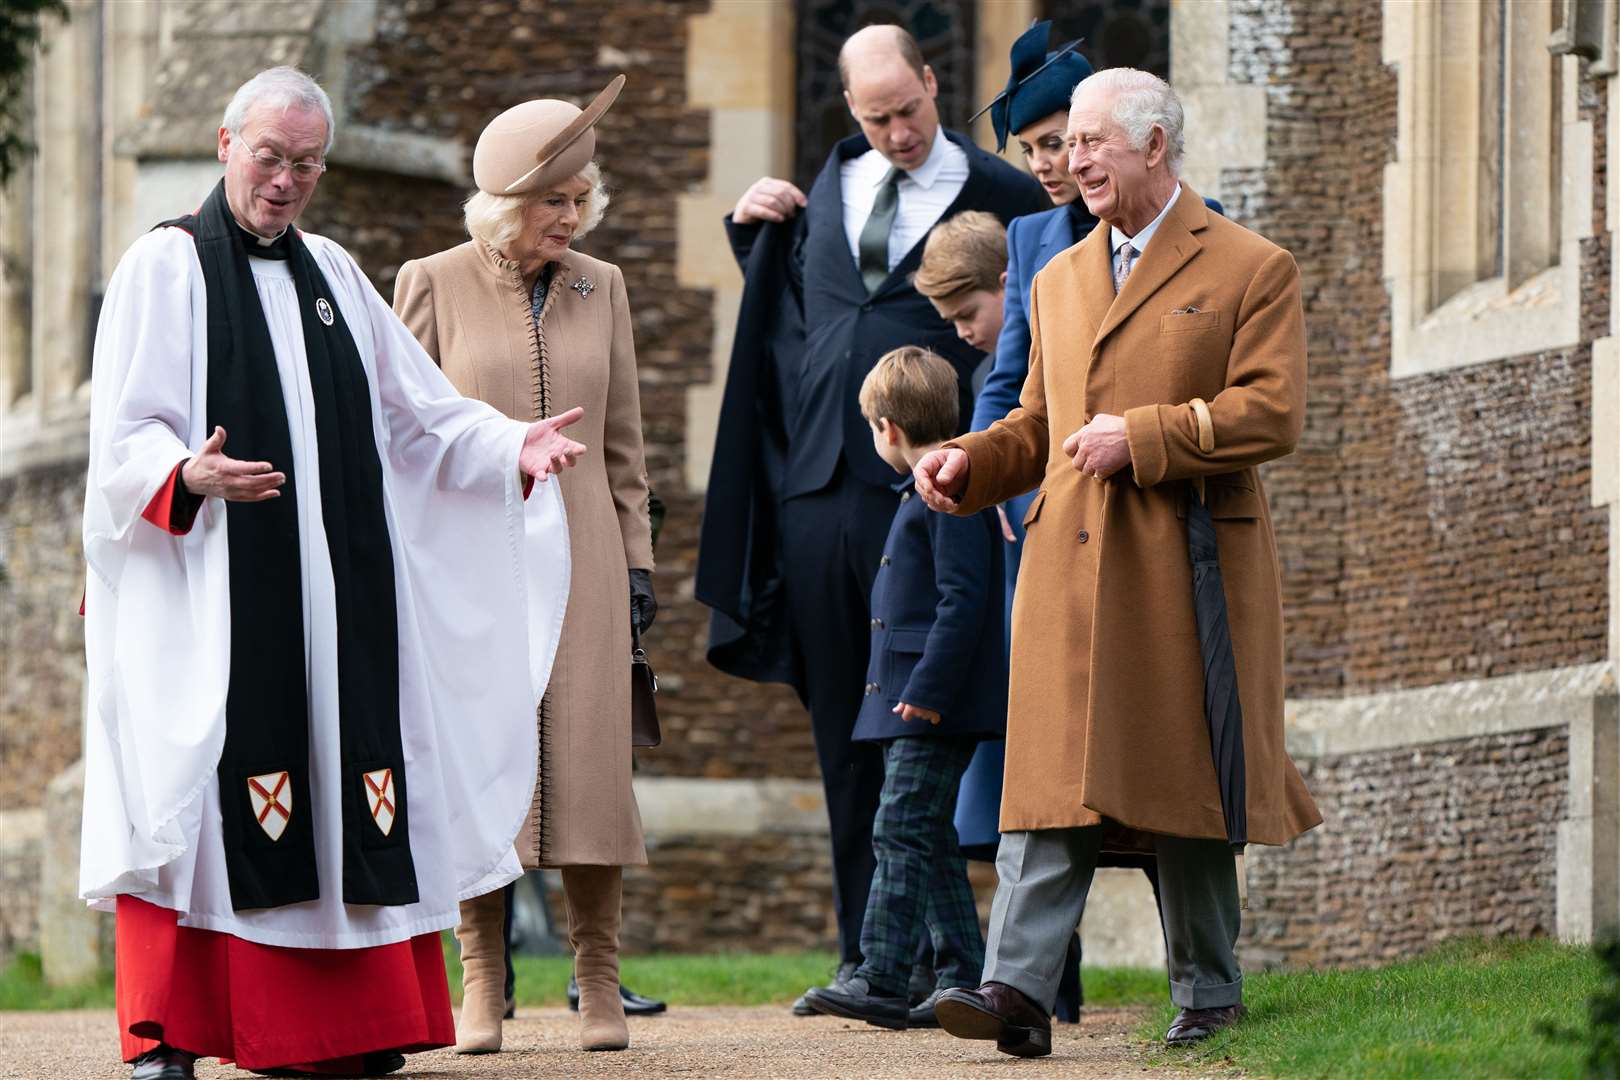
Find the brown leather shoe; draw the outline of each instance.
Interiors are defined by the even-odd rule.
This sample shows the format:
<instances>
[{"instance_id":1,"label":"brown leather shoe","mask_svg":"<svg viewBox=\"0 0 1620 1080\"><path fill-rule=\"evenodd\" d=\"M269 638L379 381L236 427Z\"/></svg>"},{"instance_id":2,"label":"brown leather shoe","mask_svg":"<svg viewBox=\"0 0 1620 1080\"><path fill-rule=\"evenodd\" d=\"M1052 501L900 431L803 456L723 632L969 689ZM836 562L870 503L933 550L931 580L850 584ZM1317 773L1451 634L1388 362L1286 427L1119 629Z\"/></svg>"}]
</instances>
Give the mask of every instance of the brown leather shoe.
<instances>
[{"instance_id":1,"label":"brown leather shoe","mask_svg":"<svg viewBox=\"0 0 1620 1080\"><path fill-rule=\"evenodd\" d=\"M976 990L953 988L940 993L934 1004L934 1013L941 1027L954 1036L967 1039L994 1039L1000 1052L1021 1057L1038 1057L1051 1053L1050 1017L1043 1009L1014 987L999 982L987 982Z\"/></svg>"},{"instance_id":2,"label":"brown leather shoe","mask_svg":"<svg viewBox=\"0 0 1620 1080\"><path fill-rule=\"evenodd\" d=\"M1221 1030L1237 1023L1246 1015L1246 1007L1240 1004L1232 1006L1200 1009L1182 1008L1168 1030L1164 1040L1170 1045L1186 1045L1204 1040Z\"/></svg>"}]
</instances>

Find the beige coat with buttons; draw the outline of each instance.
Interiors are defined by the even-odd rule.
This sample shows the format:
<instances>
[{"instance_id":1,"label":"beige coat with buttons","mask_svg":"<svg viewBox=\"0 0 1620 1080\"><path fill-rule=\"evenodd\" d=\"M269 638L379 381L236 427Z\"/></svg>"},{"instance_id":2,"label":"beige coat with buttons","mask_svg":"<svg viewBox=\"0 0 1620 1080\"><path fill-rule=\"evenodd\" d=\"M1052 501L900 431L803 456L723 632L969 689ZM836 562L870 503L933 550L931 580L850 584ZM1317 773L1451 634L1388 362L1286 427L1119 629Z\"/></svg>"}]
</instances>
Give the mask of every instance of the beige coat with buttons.
<instances>
[{"instance_id":1,"label":"beige coat with buttons","mask_svg":"<svg viewBox=\"0 0 1620 1080\"><path fill-rule=\"evenodd\" d=\"M1145 832L1225 839L1223 814L1203 704L1202 663L1194 613L1184 508L1194 480L1204 478L1218 539L1242 704L1250 841L1279 845L1321 822L1320 816L1283 744L1283 632L1279 567L1270 516L1257 466L1292 451L1304 421L1306 360L1298 268L1288 252L1209 210L1186 185L1116 298L1107 226L1049 262L1032 282L1030 371L1018 409L989 429L958 440L972 462L960 512L968 514L1039 486L1025 520L1027 532L1014 608L1011 678L1001 825L1004 831L1090 825L1106 818ZM1100 412L1125 417L1132 465L1106 481L1080 475L1061 448L1065 439ZM1204 447L1200 447L1200 412L1207 401Z\"/></svg>"},{"instance_id":2,"label":"beige coat with buttons","mask_svg":"<svg viewBox=\"0 0 1620 1080\"><path fill-rule=\"evenodd\" d=\"M572 560L571 592L551 681L540 715L541 755L533 809L516 845L524 866L619 865L646 862L642 827L631 784L630 685L631 632L628 568L653 568L637 374L629 306L622 274L614 265L571 251L555 272L538 332L530 319L530 294L516 266L476 240L402 266L395 287L394 309L461 393L486 401L517 420L538 419L548 390L551 416L582 405L585 417L567 431L589 450L560 480L568 518ZM489 722L488 718L466 717L467 724Z\"/></svg>"}]
</instances>

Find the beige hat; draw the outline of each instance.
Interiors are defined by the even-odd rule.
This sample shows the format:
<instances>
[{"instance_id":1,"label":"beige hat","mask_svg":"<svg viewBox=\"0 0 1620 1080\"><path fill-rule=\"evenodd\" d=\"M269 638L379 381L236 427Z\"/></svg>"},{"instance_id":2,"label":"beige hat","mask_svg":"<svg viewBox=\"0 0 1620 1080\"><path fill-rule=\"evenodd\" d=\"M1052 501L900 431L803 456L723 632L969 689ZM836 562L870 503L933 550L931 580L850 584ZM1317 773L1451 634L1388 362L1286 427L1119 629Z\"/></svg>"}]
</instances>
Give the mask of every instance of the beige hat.
<instances>
[{"instance_id":1,"label":"beige hat","mask_svg":"<svg viewBox=\"0 0 1620 1080\"><path fill-rule=\"evenodd\" d=\"M594 125L615 101L627 80L623 74L616 76L583 111L569 102L553 99L536 99L511 107L492 120L481 133L474 151L473 172L478 189L491 195L514 195L543 189L579 174L593 158L595 149Z\"/></svg>"}]
</instances>

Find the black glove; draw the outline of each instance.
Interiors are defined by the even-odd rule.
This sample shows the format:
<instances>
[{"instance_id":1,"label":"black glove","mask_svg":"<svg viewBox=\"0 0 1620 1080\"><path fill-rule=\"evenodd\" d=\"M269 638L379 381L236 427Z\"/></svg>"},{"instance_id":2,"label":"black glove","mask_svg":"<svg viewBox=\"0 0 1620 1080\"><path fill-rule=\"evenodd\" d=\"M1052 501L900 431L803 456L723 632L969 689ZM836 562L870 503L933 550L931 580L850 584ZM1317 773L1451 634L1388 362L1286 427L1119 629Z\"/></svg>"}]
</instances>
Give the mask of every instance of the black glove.
<instances>
[{"instance_id":1,"label":"black glove","mask_svg":"<svg viewBox=\"0 0 1620 1080\"><path fill-rule=\"evenodd\" d=\"M666 516L667 511L664 502L649 487L648 500L648 507L652 548L656 552L656 547Z\"/></svg>"},{"instance_id":2,"label":"black glove","mask_svg":"<svg viewBox=\"0 0 1620 1080\"><path fill-rule=\"evenodd\" d=\"M629 582L632 622L638 634L644 634L652 625L657 614L658 606L652 582L651 571L644 569L629 569Z\"/></svg>"}]
</instances>

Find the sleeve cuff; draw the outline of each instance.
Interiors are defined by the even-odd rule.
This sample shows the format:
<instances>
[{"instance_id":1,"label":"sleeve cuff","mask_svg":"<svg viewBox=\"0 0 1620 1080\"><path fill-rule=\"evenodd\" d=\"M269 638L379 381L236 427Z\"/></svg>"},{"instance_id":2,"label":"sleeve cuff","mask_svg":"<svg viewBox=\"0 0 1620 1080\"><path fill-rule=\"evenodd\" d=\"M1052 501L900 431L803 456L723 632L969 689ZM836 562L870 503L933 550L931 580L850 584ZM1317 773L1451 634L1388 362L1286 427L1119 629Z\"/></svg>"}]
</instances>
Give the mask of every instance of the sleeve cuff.
<instances>
[{"instance_id":1,"label":"sleeve cuff","mask_svg":"<svg viewBox=\"0 0 1620 1080\"><path fill-rule=\"evenodd\" d=\"M174 535L187 535L194 524L196 516L205 498L194 494L185 488L181 473L189 458L178 463L143 511L141 516L151 524Z\"/></svg>"},{"instance_id":2,"label":"sleeve cuff","mask_svg":"<svg viewBox=\"0 0 1620 1080\"><path fill-rule=\"evenodd\" d=\"M1124 416L1134 478L1139 487L1146 488L1161 482L1168 471L1169 459L1158 405L1148 405L1127 410Z\"/></svg>"},{"instance_id":3,"label":"sleeve cuff","mask_svg":"<svg viewBox=\"0 0 1620 1080\"><path fill-rule=\"evenodd\" d=\"M986 436L984 432L972 432L942 444L944 449L960 449L968 454L970 462L966 486L957 502L957 508L953 513L958 516L970 516L994 503L985 497L986 488L990 487L982 449ZM976 455L980 461L973 461Z\"/></svg>"}]
</instances>

